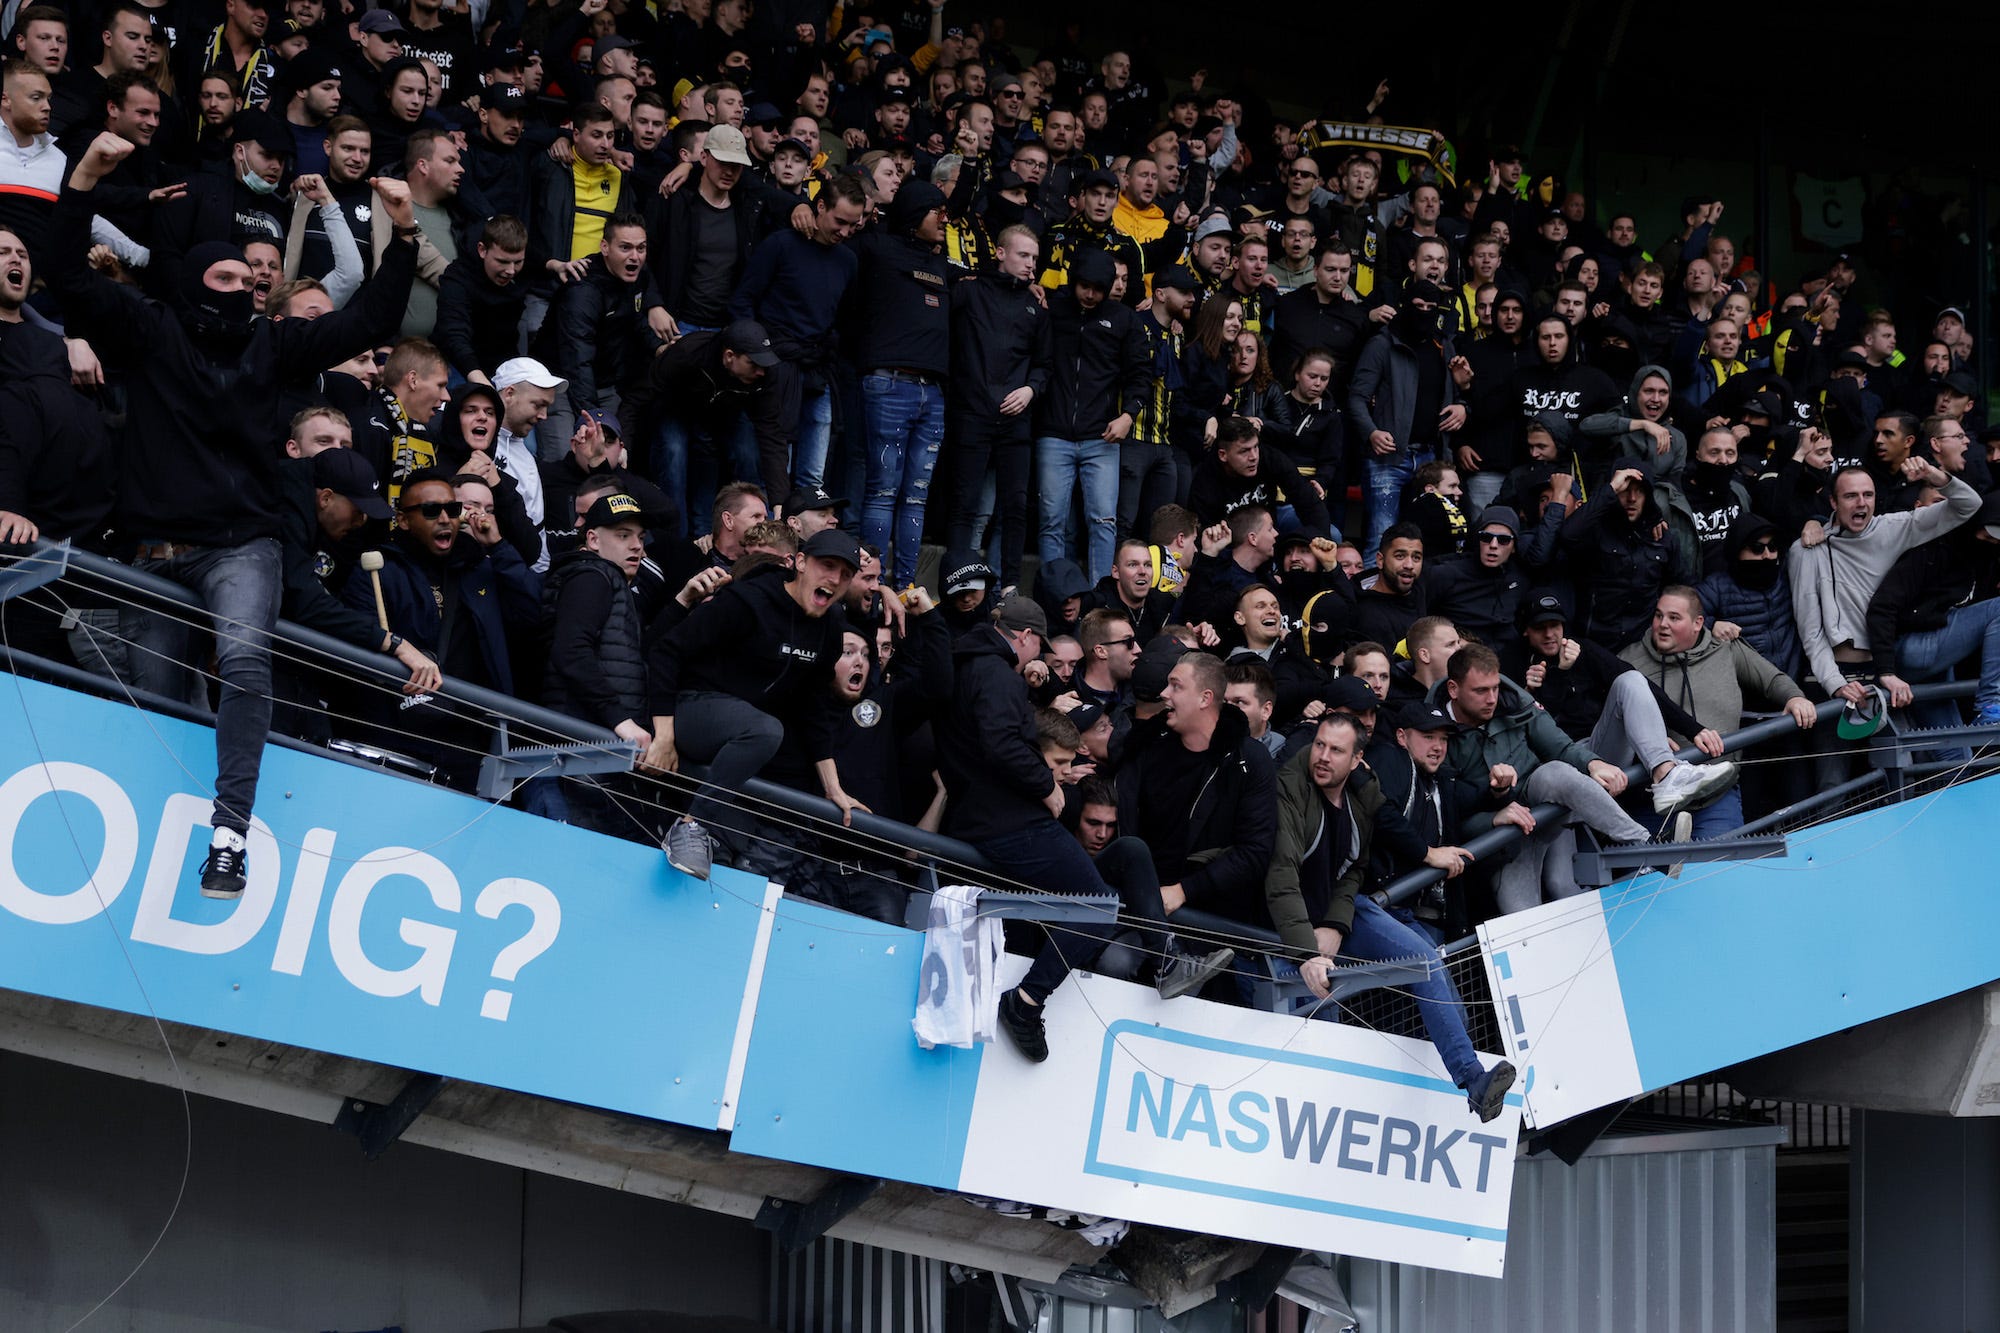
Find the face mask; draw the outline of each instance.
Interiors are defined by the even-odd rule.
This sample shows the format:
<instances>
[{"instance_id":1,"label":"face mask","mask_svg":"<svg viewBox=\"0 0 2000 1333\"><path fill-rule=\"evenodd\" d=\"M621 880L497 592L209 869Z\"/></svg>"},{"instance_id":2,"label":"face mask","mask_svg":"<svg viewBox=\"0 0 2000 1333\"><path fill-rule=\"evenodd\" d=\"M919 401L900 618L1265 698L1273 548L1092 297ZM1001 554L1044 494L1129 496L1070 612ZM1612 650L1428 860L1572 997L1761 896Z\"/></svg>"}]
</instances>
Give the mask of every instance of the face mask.
<instances>
[{"instance_id":1,"label":"face mask","mask_svg":"<svg viewBox=\"0 0 2000 1333\"><path fill-rule=\"evenodd\" d=\"M276 184L269 181L257 173L246 169L240 179L242 184L254 193L263 196L275 194L278 188Z\"/></svg>"},{"instance_id":2,"label":"face mask","mask_svg":"<svg viewBox=\"0 0 2000 1333\"><path fill-rule=\"evenodd\" d=\"M1736 470L1734 465L1714 462L1696 461L1689 466L1689 479L1692 484L1703 491L1714 492L1726 489Z\"/></svg>"},{"instance_id":3,"label":"face mask","mask_svg":"<svg viewBox=\"0 0 2000 1333\"><path fill-rule=\"evenodd\" d=\"M1768 591L1776 585L1780 569L1780 561L1773 559L1748 559L1739 557L1731 561L1732 574L1736 582L1745 588L1754 591Z\"/></svg>"}]
</instances>

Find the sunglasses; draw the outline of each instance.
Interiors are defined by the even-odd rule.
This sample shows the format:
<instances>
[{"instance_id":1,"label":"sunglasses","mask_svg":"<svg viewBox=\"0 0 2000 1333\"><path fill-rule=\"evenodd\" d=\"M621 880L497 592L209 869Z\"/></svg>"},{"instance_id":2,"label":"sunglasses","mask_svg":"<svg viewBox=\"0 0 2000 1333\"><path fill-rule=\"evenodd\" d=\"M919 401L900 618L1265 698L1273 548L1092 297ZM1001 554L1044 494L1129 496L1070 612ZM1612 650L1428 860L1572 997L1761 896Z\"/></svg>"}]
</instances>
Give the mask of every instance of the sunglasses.
<instances>
[{"instance_id":1,"label":"sunglasses","mask_svg":"<svg viewBox=\"0 0 2000 1333\"><path fill-rule=\"evenodd\" d=\"M1748 549L1753 551L1766 552L1775 552L1779 549L1777 543L1769 538L1763 538L1751 543Z\"/></svg>"},{"instance_id":2,"label":"sunglasses","mask_svg":"<svg viewBox=\"0 0 2000 1333\"><path fill-rule=\"evenodd\" d=\"M390 358L391 353L386 350L377 350L372 355L373 362L377 367L385 366Z\"/></svg>"},{"instance_id":3,"label":"sunglasses","mask_svg":"<svg viewBox=\"0 0 2000 1333\"><path fill-rule=\"evenodd\" d=\"M445 515L455 518L462 516L465 506L461 501L453 500L448 502L427 502L403 506L401 511L405 514L420 512L426 519L435 520Z\"/></svg>"},{"instance_id":4,"label":"sunglasses","mask_svg":"<svg viewBox=\"0 0 2000 1333\"><path fill-rule=\"evenodd\" d=\"M1104 646L1113 648L1133 645L1137 643L1136 635L1132 637L1126 637L1114 640L1106 641Z\"/></svg>"},{"instance_id":5,"label":"sunglasses","mask_svg":"<svg viewBox=\"0 0 2000 1333\"><path fill-rule=\"evenodd\" d=\"M1483 532L1478 535L1478 542L1483 543L1501 545L1510 545L1516 540L1512 534L1504 533L1493 533Z\"/></svg>"}]
</instances>

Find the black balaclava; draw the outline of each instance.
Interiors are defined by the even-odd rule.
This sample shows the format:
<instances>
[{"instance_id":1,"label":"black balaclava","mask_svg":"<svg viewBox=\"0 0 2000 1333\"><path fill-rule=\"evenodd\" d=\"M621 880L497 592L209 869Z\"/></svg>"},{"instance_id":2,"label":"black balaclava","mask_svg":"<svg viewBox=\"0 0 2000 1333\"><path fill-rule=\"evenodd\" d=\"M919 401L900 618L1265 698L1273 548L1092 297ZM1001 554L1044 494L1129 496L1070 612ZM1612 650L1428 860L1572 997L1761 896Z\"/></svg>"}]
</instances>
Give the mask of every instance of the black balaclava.
<instances>
[{"instance_id":1,"label":"black balaclava","mask_svg":"<svg viewBox=\"0 0 2000 1333\"><path fill-rule=\"evenodd\" d=\"M236 349L249 338L254 312L254 295L248 287L232 292L218 292L208 287L203 278L212 265L228 260L243 261L242 248L225 242L203 242L191 248L185 256L180 276L180 307L178 314L191 337L202 345Z\"/></svg>"},{"instance_id":2,"label":"black balaclava","mask_svg":"<svg viewBox=\"0 0 2000 1333\"><path fill-rule=\"evenodd\" d=\"M1750 559L1745 554L1747 548L1761 536L1776 532L1769 520L1753 515L1739 521L1728 535L1729 568L1732 579L1745 589L1760 592L1768 591L1776 585L1783 563L1782 552L1777 559Z\"/></svg>"},{"instance_id":3,"label":"black balaclava","mask_svg":"<svg viewBox=\"0 0 2000 1333\"><path fill-rule=\"evenodd\" d=\"M1404 290L1404 300L1395 317L1398 334L1407 342L1426 342L1442 336L1449 312L1445 305L1446 297L1442 290L1426 279L1408 283ZM1433 308L1427 311L1418 309L1414 302L1419 299L1429 302Z\"/></svg>"}]
</instances>

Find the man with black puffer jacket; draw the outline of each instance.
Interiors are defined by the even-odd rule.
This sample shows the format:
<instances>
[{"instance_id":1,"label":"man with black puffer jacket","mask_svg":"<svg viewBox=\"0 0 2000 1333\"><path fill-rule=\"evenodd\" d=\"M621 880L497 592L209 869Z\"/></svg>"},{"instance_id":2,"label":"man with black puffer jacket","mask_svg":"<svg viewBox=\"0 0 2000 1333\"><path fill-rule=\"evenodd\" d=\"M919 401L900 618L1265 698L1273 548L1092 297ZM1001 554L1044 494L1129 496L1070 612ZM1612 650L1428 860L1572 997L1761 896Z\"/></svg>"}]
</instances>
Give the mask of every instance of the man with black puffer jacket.
<instances>
[{"instance_id":1,"label":"man with black puffer jacket","mask_svg":"<svg viewBox=\"0 0 2000 1333\"><path fill-rule=\"evenodd\" d=\"M802 730L825 795L847 817L860 805L843 790L834 757L833 672L840 653L844 616L827 614L840 603L860 565L860 550L852 534L829 528L811 536L800 549L796 570L780 562L757 565L694 608L684 620L649 644L647 662L654 736L641 764L656 772L676 771L684 757L709 768L699 796L667 833L668 862L695 879L707 879L716 843L740 859L752 834L747 819L732 808L733 792L764 769L790 726Z\"/></svg>"},{"instance_id":2,"label":"man with black puffer jacket","mask_svg":"<svg viewBox=\"0 0 2000 1333\"><path fill-rule=\"evenodd\" d=\"M76 161L56 207L47 277L62 301L72 336L85 336L112 367L127 370L129 446L123 453L117 525L139 542L136 567L191 587L216 616L250 631L219 636L218 670L224 682L216 722L217 770L212 841L202 874L204 896L236 900L246 887L246 838L271 710L269 631L275 626L282 582L277 464L282 452L256 426L276 419L282 384L350 358L392 333L402 316L415 270L417 230L406 185L384 181L382 197L394 220L394 235L373 276L345 309L315 319L253 320L250 270L236 246L206 242L188 251L172 309L87 267L93 192L100 180L133 151L132 143L102 133ZM147 649L134 653L135 685L187 697L185 628L161 616L138 614L120 631Z\"/></svg>"},{"instance_id":3,"label":"man with black puffer jacket","mask_svg":"<svg viewBox=\"0 0 2000 1333\"><path fill-rule=\"evenodd\" d=\"M649 744L647 684L641 617L633 585L644 555L645 517L639 500L614 492L595 499L581 520L583 546L555 557L543 587L544 622L549 626L549 658L543 681L543 703L550 708L591 722L643 747ZM628 813L633 807L614 798L629 786L625 773L583 778L555 789L564 810L541 807L538 811L599 832L651 841L653 836ZM534 785L555 788L554 779L537 778Z\"/></svg>"},{"instance_id":4,"label":"man with black puffer jacket","mask_svg":"<svg viewBox=\"0 0 2000 1333\"><path fill-rule=\"evenodd\" d=\"M1159 877L1147 858L1129 855L1118 860L1115 886L1108 885L1078 841L1057 822L1066 800L1060 777L1042 752L1035 712L1021 668L1040 657L1048 623L1039 605L1018 594L1003 601L996 618L961 637L952 650L957 673L952 701L937 725L937 754L948 793L944 831L969 842L1012 879L1049 893L1118 895L1126 913L1153 924L1144 934L1159 961L1153 983L1165 999L1197 990L1234 959L1227 949L1199 957L1183 954L1167 930ZM998 1019L1021 1054L1034 1063L1048 1059L1044 1004L1073 968L1093 964L1120 924L1076 924L1052 933L1022 983L1001 997ZM1241 713L1232 708L1237 734L1248 737ZM1258 744L1267 775L1266 804L1270 758ZM1224 686L1214 685L1214 701L1219 703ZM1210 658L1219 682L1222 665Z\"/></svg>"},{"instance_id":5,"label":"man with black puffer jacket","mask_svg":"<svg viewBox=\"0 0 2000 1333\"><path fill-rule=\"evenodd\" d=\"M1514 623L1529 582L1513 558L1520 530L1518 517L1513 509L1495 503L1481 513L1465 554L1444 558L1428 574L1426 613L1448 618L1461 634L1481 641L1500 652L1513 636Z\"/></svg>"}]
</instances>

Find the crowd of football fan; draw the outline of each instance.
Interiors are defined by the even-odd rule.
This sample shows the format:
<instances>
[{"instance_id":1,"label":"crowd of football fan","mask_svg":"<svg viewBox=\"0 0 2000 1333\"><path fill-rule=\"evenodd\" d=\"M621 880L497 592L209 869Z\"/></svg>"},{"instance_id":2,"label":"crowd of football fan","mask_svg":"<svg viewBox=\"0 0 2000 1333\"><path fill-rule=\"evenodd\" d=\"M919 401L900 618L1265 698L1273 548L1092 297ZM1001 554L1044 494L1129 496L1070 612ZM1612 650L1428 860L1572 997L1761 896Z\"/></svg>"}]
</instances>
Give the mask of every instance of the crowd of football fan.
<instances>
[{"instance_id":1,"label":"crowd of football fan","mask_svg":"<svg viewBox=\"0 0 2000 1333\"><path fill-rule=\"evenodd\" d=\"M240 894L262 741L270 727L321 741L357 717L446 784L470 786L488 738L465 712L346 688L274 658L264 635L280 616L394 658L419 701L449 677L539 702L612 730L639 753L631 774L523 784L526 809L663 846L675 867L703 877L717 855L854 910L900 920L903 885L745 810L734 793L755 776L967 840L1019 882L1120 895L1163 994L1206 987L1230 959L1182 949L1173 922L1186 906L1275 931L1316 994L1337 958L1410 955L1460 935L1473 920L1572 893L1575 840L1686 842L1781 805L1817 781L1809 762L1739 773L1722 740L1755 710L1813 725L1815 700L1908 705L1910 688L1974 661L1977 719L2000 719L1999 510L1964 312L1864 308L1846 255L1775 275L1729 236L1720 199L1692 195L1658 237L1496 148L1457 181L1450 156L1368 146L1388 85L1341 125L1278 117L1253 89L1169 91L1158 69L1068 32L1034 56L934 0L872 8L812 0L422 0L366 10L338 0L81 0L72 8L10 2L0 122L0 541L72 540L190 588L220 624L212 656L183 617L29 595L4 604L8 646L217 713L218 783L203 893ZM1480 1069L1441 973L1417 993L1434 1040L1477 1112L1495 1114L1513 1071ZM1028 1055L1045 1053L1040 1005L1110 930L1057 935L1001 1010ZM1447 877L1412 906L1385 907L1372 890L1418 865ZM1499 823L1522 831L1517 851L1474 864L1458 844Z\"/></svg>"}]
</instances>

